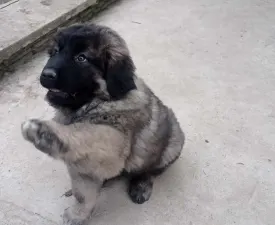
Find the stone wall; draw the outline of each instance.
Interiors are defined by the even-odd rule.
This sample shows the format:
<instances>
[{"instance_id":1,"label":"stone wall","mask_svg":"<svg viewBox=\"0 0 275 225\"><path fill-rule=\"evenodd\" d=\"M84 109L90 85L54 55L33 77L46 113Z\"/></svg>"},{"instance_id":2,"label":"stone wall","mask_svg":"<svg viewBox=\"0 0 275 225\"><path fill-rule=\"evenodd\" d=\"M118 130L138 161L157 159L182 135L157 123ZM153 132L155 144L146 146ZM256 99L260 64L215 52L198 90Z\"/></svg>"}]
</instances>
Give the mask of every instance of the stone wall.
<instances>
[{"instance_id":1,"label":"stone wall","mask_svg":"<svg viewBox=\"0 0 275 225\"><path fill-rule=\"evenodd\" d=\"M4 60L0 61L0 79L8 72L12 72L16 67L17 65L25 62L31 59L35 54L44 50L47 46L52 36L57 30L58 28L70 25L77 22L85 22L91 19L101 11L105 9L117 0L97 0L97 3L85 9L79 13L72 17L69 17L69 19L63 19L63 22L56 23L56 21L52 22L57 24L48 24L50 28L42 27L43 31L38 32L40 37L31 39L26 46L21 46L18 50L11 54L5 54L8 56ZM49 30L45 33L44 30ZM62 15L65 17L67 15Z\"/></svg>"}]
</instances>

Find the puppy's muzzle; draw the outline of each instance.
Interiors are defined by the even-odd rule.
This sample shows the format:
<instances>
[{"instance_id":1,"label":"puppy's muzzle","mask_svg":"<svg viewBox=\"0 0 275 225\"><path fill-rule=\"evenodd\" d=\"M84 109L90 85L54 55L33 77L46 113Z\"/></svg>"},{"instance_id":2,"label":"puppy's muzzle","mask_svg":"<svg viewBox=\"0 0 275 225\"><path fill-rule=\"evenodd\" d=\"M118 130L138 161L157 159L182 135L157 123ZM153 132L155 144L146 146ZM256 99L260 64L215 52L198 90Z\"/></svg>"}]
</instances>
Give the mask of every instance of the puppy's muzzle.
<instances>
[{"instance_id":1,"label":"puppy's muzzle","mask_svg":"<svg viewBox=\"0 0 275 225\"><path fill-rule=\"evenodd\" d=\"M52 69L48 69L48 68L43 70L41 75L40 77L40 81L42 85L43 86L47 88L51 88L55 87L57 80L57 73Z\"/></svg>"}]
</instances>

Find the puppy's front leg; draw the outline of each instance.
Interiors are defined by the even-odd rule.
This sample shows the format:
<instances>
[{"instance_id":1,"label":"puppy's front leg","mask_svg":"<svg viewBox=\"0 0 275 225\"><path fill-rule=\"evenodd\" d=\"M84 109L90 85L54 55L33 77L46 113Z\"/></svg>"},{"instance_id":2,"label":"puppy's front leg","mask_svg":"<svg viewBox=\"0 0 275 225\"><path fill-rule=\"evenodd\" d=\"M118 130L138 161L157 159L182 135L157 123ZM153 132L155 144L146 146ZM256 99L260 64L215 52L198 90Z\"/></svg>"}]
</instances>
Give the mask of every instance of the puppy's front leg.
<instances>
[{"instance_id":1,"label":"puppy's front leg","mask_svg":"<svg viewBox=\"0 0 275 225\"><path fill-rule=\"evenodd\" d=\"M35 147L45 153L55 158L62 152L65 153L67 150L67 148L63 141L58 136L54 131L51 126L44 121L33 119L34 120L29 120L23 123L22 122L21 128L23 137L28 141L34 144Z\"/></svg>"},{"instance_id":2,"label":"puppy's front leg","mask_svg":"<svg viewBox=\"0 0 275 225\"><path fill-rule=\"evenodd\" d=\"M53 157L64 161L67 165L70 164L78 165L75 169L84 174L93 174L93 176L102 180L106 180L116 176L123 170L125 161L129 154L129 144L128 140L123 133L116 129L109 126L92 124L88 122L79 123L68 125L59 124L53 121L30 120L22 124L22 133L25 139L34 144L36 148Z\"/></svg>"},{"instance_id":3,"label":"puppy's front leg","mask_svg":"<svg viewBox=\"0 0 275 225\"><path fill-rule=\"evenodd\" d=\"M102 181L115 177L121 173L124 167L125 161L129 153L129 144L123 133L118 130L106 125L97 125L86 122L69 125L62 125L52 121L30 120L22 124L22 131L24 138L32 143L40 150L55 158L63 160L69 168L69 172L72 180L72 193L76 198L78 203L64 212L64 225L83 225L87 223L94 207L97 195L102 185Z\"/></svg>"},{"instance_id":4,"label":"puppy's front leg","mask_svg":"<svg viewBox=\"0 0 275 225\"><path fill-rule=\"evenodd\" d=\"M102 185L101 181L88 175L79 174L73 169L69 168L69 172L72 180L72 192L78 202L73 206L65 210L63 218L63 225L86 225L89 220L95 205L98 194Z\"/></svg>"}]
</instances>

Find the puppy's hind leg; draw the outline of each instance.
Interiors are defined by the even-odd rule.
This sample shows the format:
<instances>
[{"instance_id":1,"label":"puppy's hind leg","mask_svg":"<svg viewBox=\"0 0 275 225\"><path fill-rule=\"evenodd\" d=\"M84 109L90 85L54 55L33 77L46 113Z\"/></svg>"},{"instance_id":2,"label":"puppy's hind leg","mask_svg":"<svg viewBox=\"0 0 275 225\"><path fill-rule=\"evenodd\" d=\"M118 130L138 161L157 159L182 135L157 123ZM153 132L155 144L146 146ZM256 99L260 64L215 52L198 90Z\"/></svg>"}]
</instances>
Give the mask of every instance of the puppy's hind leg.
<instances>
[{"instance_id":1,"label":"puppy's hind leg","mask_svg":"<svg viewBox=\"0 0 275 225\"><path fill-rule=\"evenodd\" d=\"M150 174L146 173L142 173L144 174L135 175L130 178L128 193L130 197L133 202L138 204L142 204L147 201L148 201L151 195L153 187L153 178Z\"/></svg>"},{"instance_id":2,"label":"puppy's hind leg","mask_svg":"<svg viewBox=\"0 0 275 225\"><path fill-rule=\"evenodd\" d=\"M152 170L148 172L146 172L136 175L132 175L130 178L128 193L130 197L133 202L138 204L142 204L147 201L148 201L151 196L153 190L153 186L154 178L162 174L167 168L163 167L165 168L157 168Z\"/></svg>"}]
</instances>

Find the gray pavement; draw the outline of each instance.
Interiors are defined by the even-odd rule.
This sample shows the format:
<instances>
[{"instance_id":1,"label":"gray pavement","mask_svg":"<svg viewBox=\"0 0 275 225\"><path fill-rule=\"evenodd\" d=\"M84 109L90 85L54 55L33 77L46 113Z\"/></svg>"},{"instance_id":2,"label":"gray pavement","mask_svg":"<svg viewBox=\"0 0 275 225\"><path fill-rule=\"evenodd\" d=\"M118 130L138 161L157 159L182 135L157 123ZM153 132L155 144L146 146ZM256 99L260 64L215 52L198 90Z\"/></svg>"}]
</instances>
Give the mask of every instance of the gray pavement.
<instances>
[{"instance_id":1,"label":"gray pavement","mask_svg":"<svg viewBox=\"0 0 275 225\"><path fill-rule=\"evenodd\" d=\"M50 31L54 27L56 23L61 24L64 19L57 19L61 16L66 15L68 20L79 11L83 11L84 6L95 4L96 0L89 0L88 4L86 0L67 0L65 1L55 0L5 0L0 3L1 4L8 3L4 5L0 5L0 19L1 23L0 28L1 28L0 37L0 51L18 42L22 45L26 46L30 42L34 41L41 37L43 33L44 34ZM36 32L43 27L45 31ZM32 38L28 38L28 36L32 36ZM72 9L75 12L71 12Z\"/></svg>"},{"instance_id":2,"label":"gray pavement","mask_svg":"<svg viewBox=\"0 0 275 225\"><path fill-rule=\"evenodd\" d=\"M126 39L137 67L137 72L168 105L173 108L187 136L187 142L180 159L174 166L155 182L154 190L151 200L143 205L135 205L128 199L124 182L115 183L102 192L96 214L91 224L104 225L233 225L274 225L275 219L275 68L274 60L275 56L275 5L275 1L249 0L124 0L102 14L96 21L114 28ZM39 54L29 63L22 66L13 74L6 76L0 87L0 218L1 224L14 225L53 225L60 224L63 209L69 206L73 200L61 196L71 186L65 168L60 162L52 160L36 150L21 137L20 128L21 122L28 118L38 117L49 118L52 114L52 109L43 101L44 91L39 85L38 77L46 59L45 54Z\"/></svg>"},{"instance_id":3,"label":"gray pavement","mask_svg":"<svg viewBox=\"0 0 275 225\"><path fill-rule=\"evenodd\" d=\"M0 0L0 4L3 4L8 2L12 0Z\"/></svg>"}]
</instances>

